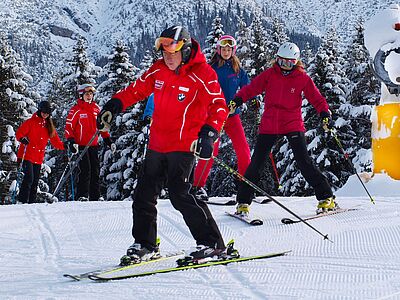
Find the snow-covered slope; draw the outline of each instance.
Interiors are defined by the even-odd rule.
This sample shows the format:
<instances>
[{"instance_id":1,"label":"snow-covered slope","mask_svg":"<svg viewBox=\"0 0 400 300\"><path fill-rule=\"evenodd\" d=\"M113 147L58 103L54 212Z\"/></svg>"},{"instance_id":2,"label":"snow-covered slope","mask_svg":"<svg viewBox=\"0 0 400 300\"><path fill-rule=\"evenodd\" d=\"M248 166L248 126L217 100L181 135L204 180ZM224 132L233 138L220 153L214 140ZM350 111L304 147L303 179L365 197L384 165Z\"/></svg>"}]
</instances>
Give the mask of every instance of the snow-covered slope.
<instances>
[{"instance_id":1,"label":"snow-covered slope","mask_svg":"<svg viewBox=\"0 0 400 300\"><path fill-rule=\"evenodd\" d=\"M46 298L67 299L188 299L400 299L400 261L398 257L400 249L400 192L390 197L375 195L376 205L372 205L366 196L339 196L338 201L342 207L358 206L359 210L326 217L310 221L311 225L330 237L333 243L327 241L304 224L282 225L279 220L290 215L274 204L252 204L252 210L264 218L264 226L251 227L235 219L226 216L224 212L235 208L215 206L211 208L226 241L233 238L242 255L254 255L272 251L293 250L288 256L269 259L173 273L100 284L88 281L72 282L61 276L66 272L77 273L115 264L131 242L131 202L78 202L4 206L0 207L0 293L2 299L42 299ZM161 250L165 252L187 249L195 244L179 213L173 209L168 200L159 200L159 235L162 241ZM302 216L313 212L316 204L312 197L304 198L276 198ZM375 193L381 193L386 183L391 182L399 187L399 182L385 179Z\"/></svg>"}]
</instances>

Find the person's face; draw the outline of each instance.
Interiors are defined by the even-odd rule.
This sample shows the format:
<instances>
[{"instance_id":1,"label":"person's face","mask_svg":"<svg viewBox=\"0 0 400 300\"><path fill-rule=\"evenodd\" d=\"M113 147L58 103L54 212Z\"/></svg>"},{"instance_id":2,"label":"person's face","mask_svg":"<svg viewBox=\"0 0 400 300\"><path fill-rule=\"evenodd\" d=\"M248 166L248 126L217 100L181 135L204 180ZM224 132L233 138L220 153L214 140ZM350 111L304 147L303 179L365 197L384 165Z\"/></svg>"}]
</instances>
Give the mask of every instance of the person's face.
<instances>
[{"instance_id":1,"label":"person's face","mask_svg":"<svg viewBox=\"0 0 400 300\"><path fill-rule=\"evenodd\" d=\"M90 102L88 103L92 102L94 95L92 91L88 91L83 94L83 100L86 102Z\"/></svg>"},{"instance_id":2,"label":"person's face","mask_svg":"<svg viewBox=\"0 0 400 300\"><path fill-rule=\"evenodd\" d=\"M45 119L49 117L49 114L47 113L41 112L41 116L44 120Z\"/></svg>"},{"instance_id":3,"label":"person's face","mask_svg":"<svg viewBox=\"0 0 400 300\"><path fill-rule=\"evenodd\" d=\"M168 68L173 71L177 69L178 67L182 62L182 55L181 51L178 51L174 53L170 53L166 51L162 51L163 55L164 61Z\"/></svg>"},{"instance_id":4,"label":"person's face","mask_svg":"<svg viewBox=\"0 0 400 300\"><path fill-rule=\"evenodd\" d=\"M233 50L234 49L228 46L225 47L221 47L221 57L225 60L227 60L231 58L232 56Z\"/></svg>"}]
</instances>

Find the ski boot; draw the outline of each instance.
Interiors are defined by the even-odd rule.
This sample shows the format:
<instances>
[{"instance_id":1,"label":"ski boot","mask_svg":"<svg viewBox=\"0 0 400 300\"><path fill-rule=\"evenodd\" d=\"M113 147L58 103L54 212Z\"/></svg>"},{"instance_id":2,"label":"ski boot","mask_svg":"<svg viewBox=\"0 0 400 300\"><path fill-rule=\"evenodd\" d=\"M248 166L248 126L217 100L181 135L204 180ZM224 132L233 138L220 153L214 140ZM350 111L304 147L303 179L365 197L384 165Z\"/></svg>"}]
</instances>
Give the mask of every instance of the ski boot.
<instances>
[{"instance_id":1,"label":"ski boot","mask_svg":"<svg viewBox=\"0 0 400 300\"><path fill-rule=\"evenodd\" d=\"M243 203L239 203L236 208L236 212L235 213L236 215L240 215L244 217L248 217L249 215L250 205L248 204Z\"/></svg>"},{"instance_id":2,"label":"ski boot","mask_svg":"<svg viewBox=\"0 0 400 300\"><path fill-rule=\"evenodd\" d=\"M135 243L130 246L127 250L127 254L121 257L120 262L120 266L125 266L142 262L143 261L147 261L160 258L161 257L159 247L160 241L158 237L156 243L157 244L156 248L151 250L145 247L142 247L140 243Z\"/></svg>"},{"instance_id":3,"label":"ski boot","mask_svg":"<svg viewBox=\"0 0 400 300\"><path fill-rule=\"evenodd\" d=\"M193 186L191 190L191 193L196 199L204 201L208 201L209 199L208 195L206 191L203 187L195 187Z\"/></svg>"},{"instance_id":4,"label":"ski boot","mask_svg":"<svg viewBox=\"0 0 400 300\"><path fill-rule=\"evenodd\" d=\"M319 199L319 204L318 202L316 213L319 214L324 213L329 211L333 211L340 207L338 205L334 200L335 200L335 196L333 196L328 198L320 200Z\"/></svg>"}]
</instances>

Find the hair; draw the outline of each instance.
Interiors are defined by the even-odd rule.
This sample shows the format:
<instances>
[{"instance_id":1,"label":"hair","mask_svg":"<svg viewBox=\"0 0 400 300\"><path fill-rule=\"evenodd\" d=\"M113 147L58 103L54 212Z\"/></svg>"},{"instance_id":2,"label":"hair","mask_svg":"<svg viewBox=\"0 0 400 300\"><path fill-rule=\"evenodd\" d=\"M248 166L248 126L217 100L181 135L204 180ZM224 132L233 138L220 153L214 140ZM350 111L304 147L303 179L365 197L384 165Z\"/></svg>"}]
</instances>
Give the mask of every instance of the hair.
<instances>
[{"instance_id":1,"label":"hair","mask_svg":"<svg viewBox=\"0 0 400 300\"><path fill-rule=\"evenodd\" d=\"M305 67L303 63L300 59L298 59L296 64L294 68L292 68L294 69L292 70L297 69L302 72L305 72ZM277 62L275 58L271 60L271 64L272 66L276 64L277 64Z\"/></svg>"},{"instance_id":2,"label":"hair","mask_svg":"<svg viewBox=\"0 0 400 300\"><path fill-rule=\"evenodd\" d=\"M49 116L46 120L45 118L46 126L46 128L50 137L51 138L55 136L56 131L54 123L50 115Z\"/></svg>"},{"instance_id":3,"label":"hair","mask_svg":"<svg viewBox=\"0 0 400 300\"><path fill-rule=\"evenodd\" d=\"M222 58L221 54L220 56L217 52L214 52L214 54L211 59L209 63L211 65L218 63L218 67L222 67L225 63L226 61ZM238 74L240 71L240 66L241 68L240 62L237 56L233 54L229 60L231 60L233 69L236 74Z\"/></svg>"}]
</instances>

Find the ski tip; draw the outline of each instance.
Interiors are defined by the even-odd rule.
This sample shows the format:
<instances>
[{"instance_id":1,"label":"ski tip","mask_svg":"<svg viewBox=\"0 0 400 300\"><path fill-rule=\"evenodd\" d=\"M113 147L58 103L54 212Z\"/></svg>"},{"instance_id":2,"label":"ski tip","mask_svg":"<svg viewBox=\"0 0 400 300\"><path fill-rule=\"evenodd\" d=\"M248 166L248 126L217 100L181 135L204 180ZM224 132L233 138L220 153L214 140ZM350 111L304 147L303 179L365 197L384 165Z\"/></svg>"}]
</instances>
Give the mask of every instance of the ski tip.
<instances>
[{"instance_id":1,"label":"ski tip","mask_svg":"<svg viewBox=\"0 0 400 300\"><path fill-rule=\"evenodd\" d=\"M253 220L249 223L254 226L258 226L263 225L263 221L260 219L257 219Z\"/></svg>"},{"instance_id":2,"label":"ski tip","mask_svg":"<svg viewBox=\"0 0 400 300\"><path fill-rule=\"evenodd\" d=\"M88 275L88 277L90 280L99 281L105 281L108 279L103 278L93 274L89 274L91 275Z\"/></svg>"},{"instance_id":3,"label":"ski tip","mask_svg":"<svg viewBox=\"0 0 400 300\"><path fill-rule=\"evenodd\" d=\"M75 281L79 281L82 279L79 277L74 275L68 274L63 274L63 278L64 277L71 279Z\"/></svg>"},{"instance_id":4,"label":"ski tip","mask_svg":"<svg viewBox=\"0 0 400 300\"><path fill-rule=\"evenodd\" d=\"M285 218L281 219L281 222L284 224L291 224L295 223L292 219L288 218Z\"/></svg>"}]
</instances>

